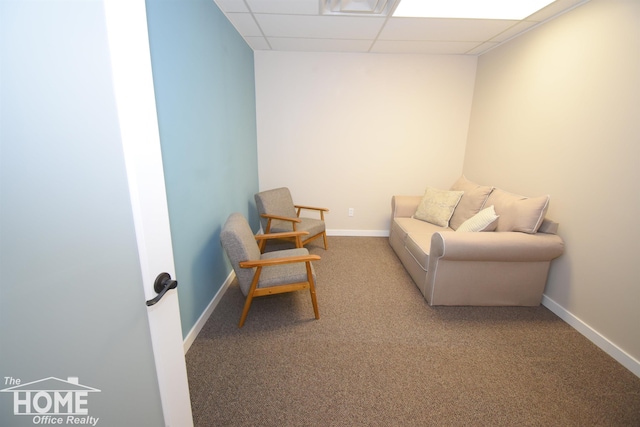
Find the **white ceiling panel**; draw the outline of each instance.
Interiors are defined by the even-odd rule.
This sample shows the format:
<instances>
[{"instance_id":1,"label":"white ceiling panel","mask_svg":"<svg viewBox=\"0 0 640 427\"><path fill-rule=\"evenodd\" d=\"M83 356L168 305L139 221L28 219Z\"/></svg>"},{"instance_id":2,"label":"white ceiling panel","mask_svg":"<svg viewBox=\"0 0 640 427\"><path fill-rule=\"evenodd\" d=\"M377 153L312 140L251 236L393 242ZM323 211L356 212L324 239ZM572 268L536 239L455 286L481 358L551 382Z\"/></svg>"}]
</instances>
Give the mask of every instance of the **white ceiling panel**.
<instances>
[{"instance_id":1,"label":"white ceiling panel","mask_svg":"<svg viewBox=\"0 0 640 427\"><path fill-rule=\"evenodd\" d=\"M466 52L467 55L479 55L499 45L499 43L497 42L486 42L476 46L476 47Z\"/></svg>"},{"instance_id":2,"label":"white ceiling panel","mask_svg":"<svg viewBox=\"0 0 640 427\"><path fill-rule=\"evenodd\" d=\"M585 0L557 0L546 7L526 18L527 21L532 21L541 22L570 10L577 5L585 3Z\"/></svg>"},{"instance_id":3,"label":"white ceiling panel","mask_svg":"<svg viewBox=\"0 0 640 427\"><path fill-rule=\"evenodd\" d=\"M398 40L459 41L485 41L497 34L504 31L519 21L497 20L444 19L402 18L394 18L387 23L379 36L379 40Z\"/></svg>"},{"instance_id":4,"label":"white ceiling panel","mask_svg":"<svg viewBox=\"0 0 640 427\"><path fill-rule=\"evenodd\" d=\"M295 14L318 15L319 11L319 0L246 0L253 13L274 14Z\"/></svg>"},{"instance_id":5,"label":"white ceiling panel","mask_svg":"<svg viewBox=\"0 0 640 427\"><path fill-rule=\"evenodd\" d=\"M244 0L215 0L220 9L226 13L241 12L249 13L250 12L245 3Z\"/></svg>"},{"instance_id":6,"label":"white ceiling panel","mask_svg":"<svg viewBox=\"0 0 640 427\"><path fill-rule=\"evenodd\" d=\"M245 40L254 51L257 50L270 50L273 48L272 47L267 41L264 37L253 37L249 36L244 38Z\"/></svg>"},{"instance_id":7,"label":"white ceiling panel","mask_svg":"<svg viewBox=\"0 0 640 427\"><path fill-rule=\"evenodd\" d=\"M367 40L322 39L311 39L289 38L272 38L269 39L271 45L274 50L287 51L325 52L367 52L372 42Z\"/></svg>"},{"instance_id":8,"label":"white ceiling panel","mask_svg":"<svg viewBox=\"0 0 640 427\"><path fill-rule=\"evenodd\" d=\"M360 13L322 14L327 8L320 5L328 0L213 0L253 50L311 51L442 54L463 55L479 55L504 42L589 1L585 0L558 0L521 21L481 19L398 18L387 15L400 0L389 0L388 6L380 13ZM365 0L350 0L349 6L359 6ZM343 10L357 10L357 7L347 7ZM342 0L332 0L333 7ZM371 4L375 0L366 0Z\"/></svg>"},{"instance_id":9,"label":"white ceiling panel","mask_svg":"<svg viewBox=\"0 0 640 427\"><path fill-rule=\"evenodd\" d=\"M261 30L257 25L252 15L248 13L227 13L226 16L236 29L241 34L245 37L258 36L262 36Z\"/></svg>"},{"instance_id":10,"label":"white ceiling panel","mask_svg":"<svg viewBox=\"0 0 640 427\"><path fill-rule=\"evenodd\" d=\"M286 37L341 39L374 39L384 24L385 18L374 18L331 16L313 16L275 15L255 14L256 18L265 35L265 36Z\"/></svg>"},{"instance_id":11,"label":"white ceiling panel","mask_svg":"<svg viewBox=\"0 0 640 427\"><path fill-rule=\"evenodd\" d=\"M464 54L468 51L476 47L477 43L473 42L425 41L407 41L403 40L399 41L394 40L390 41L380 40L375 43L369 52L376 53L411 53L434 54Z\"/></svg>"},{"instance_id":12,"label":"white ceiling panel","mask_svg":"<svg viewBox=\"0 0 640 427\"><path fill-rule=\"evenodd\" d=\"M520 21L514 25L503 32L498 34L490 40L496 42L502 42L507 40L521 33L534 26L539 24L538 22L530 21Z\"/></svg>"}]
</instances>

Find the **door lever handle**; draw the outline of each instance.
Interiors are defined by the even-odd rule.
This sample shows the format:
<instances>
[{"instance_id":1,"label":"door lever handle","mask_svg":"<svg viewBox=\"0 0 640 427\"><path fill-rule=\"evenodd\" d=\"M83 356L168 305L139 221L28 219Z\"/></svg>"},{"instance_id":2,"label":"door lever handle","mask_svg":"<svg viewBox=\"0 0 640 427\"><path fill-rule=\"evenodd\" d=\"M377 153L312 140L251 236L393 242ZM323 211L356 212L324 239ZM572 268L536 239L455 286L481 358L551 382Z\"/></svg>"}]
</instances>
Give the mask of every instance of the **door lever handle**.
<instances>
[{"instance_id":1,"label":"door lever handle","mask_svg":"<svg viewBox=\"0 0 640 427\"><path fill-rule=\"evenodd\" d=\"M165 294L168 290L176 288L178 284L177 280L172 280L169 273L163 272L158 275L154 283L154 290L159 294L151 300L146 301L146 306L151 306L157 303Z\"/></svg>"}]
</instances>

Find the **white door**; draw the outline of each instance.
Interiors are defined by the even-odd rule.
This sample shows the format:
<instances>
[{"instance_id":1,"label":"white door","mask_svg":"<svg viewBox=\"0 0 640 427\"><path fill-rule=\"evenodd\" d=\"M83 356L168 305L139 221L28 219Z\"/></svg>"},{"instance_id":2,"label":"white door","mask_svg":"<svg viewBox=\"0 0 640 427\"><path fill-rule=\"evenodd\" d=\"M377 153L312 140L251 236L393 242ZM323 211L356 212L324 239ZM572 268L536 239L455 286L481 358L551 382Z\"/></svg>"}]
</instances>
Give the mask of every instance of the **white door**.
<instances>
[{"instance_id":1,"label":"white door","mask_svg":"<svg viewBox=\"0 0 640 427\"><path fill-rule=\"evenodd\" d=\"M175 276L169 221L152 76L145 4L144 0L105 0L105 8L115 92L135 225L144 289L147 301L155 297L154 283L158 274L166 272L179 281ZM169 426L193 426L182 336L177 290L169 290L160 301L148 308L148 314L152 343L165 424Z\"/></svg>"},{"instance_id":2,"label":"white door","mask_svg":"<svg viewBox=\"0 0 640 427\"><path fill-rule=\"evenodd\" d=\"M156 295L151 286L158 272L174 272L155 116L143 1L71 2L64 0L51 0L46 2L0 1L0 219L0 425L18 426L39 424L74 425L78 424L105 425L192 426L176 291L171 291L156 305L147 309L145 301Z\"/></svg>"}]
</instances>

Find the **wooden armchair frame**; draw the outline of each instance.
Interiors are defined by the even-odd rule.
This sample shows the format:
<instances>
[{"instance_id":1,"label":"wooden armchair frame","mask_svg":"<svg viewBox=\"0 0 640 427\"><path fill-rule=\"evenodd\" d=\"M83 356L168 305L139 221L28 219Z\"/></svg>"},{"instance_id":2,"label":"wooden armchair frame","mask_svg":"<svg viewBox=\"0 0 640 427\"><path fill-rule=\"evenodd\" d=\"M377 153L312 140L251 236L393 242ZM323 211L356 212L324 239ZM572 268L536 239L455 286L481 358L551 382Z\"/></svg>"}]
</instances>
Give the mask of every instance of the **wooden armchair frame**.
<instances>
[{"instance_id":1,"label":"wooden armchair frame","mask_svg":"<svg viewBox=\"0 0 640 427\"><path fill-rule=\"evenodd\" d=\"M311 265L311 261L321 260L320 256L316 255L308 254L309 255L275 258L260 260L244 261L239 263L240 268L256 268L239 323L239 328L243 327L254 297L290 292L307 289L309 289L316 320L319 319L319 312L317 302L315 287ZM294 263L300 263L302 262L306 263L307 281L261 288L257 288L260 278L261 272L264 267ZM301 249L301 236L309 234L308 232L300 231L256 235L255 237L259 244L264 244L267 240L273 239L293 238L296 242L296 247Z\"/></svg>"},{"instance_id":2,"label":"wooden armchair frame","mask_svg":"<svg viewBox=\"0 0 640 427\"><path fill-rule=\"evenodd\" d=\"M296 232L296 224L302 222L299 217L302 210L311 210L319 212L320 218L323 222L325 221L324 214L325 212L329 212L329 209L325 208L300 205L294 205L297 216L296 218L287 217L283 216L266 214L261 214L261 217L265 218L268 220L265 232L267 235L270 231L271 225L271 221L275 219L276 220L288 221L292 223L293 231ZM299 235L295 239L296 243L296 247L302 247L308 243L320 237L323 237L324 249L328 249L328 243L326 234L326 230L313 236L302 242ZM263 252L266 244L266 239L259 242L260 251ZM273 234L279 234L278 232Z\"/></svg>"}]
</instances>

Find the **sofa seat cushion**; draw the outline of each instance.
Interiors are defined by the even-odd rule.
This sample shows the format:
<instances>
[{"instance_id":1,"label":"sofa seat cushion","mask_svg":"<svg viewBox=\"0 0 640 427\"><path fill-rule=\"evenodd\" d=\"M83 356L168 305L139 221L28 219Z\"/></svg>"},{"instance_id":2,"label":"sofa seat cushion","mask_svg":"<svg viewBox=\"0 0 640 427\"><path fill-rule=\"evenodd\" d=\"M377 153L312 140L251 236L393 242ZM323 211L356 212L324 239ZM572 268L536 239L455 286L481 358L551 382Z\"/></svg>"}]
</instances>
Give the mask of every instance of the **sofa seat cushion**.
<instances>
[{"instance_id":1,"label":"sofa seat cushion","mask_svg":"<svg viewBox=\"0 0 640 427\"><path fill-rule=\"evenodd\" d=\"M402 237L402 241L406 239L407 234L428 234L430 235L436 232L450 230L450 228L438 226L430 223L412 218L403 217L399 217L393 219L392 228L393 232L398 233L398 235Z\"/></svg>"},{"instance_id":2,"label":"sofa seat cushion","mask_svg":"<svg viewBox=\"0 0 640 427\"><path fill-rule=\"evenodd\" d=\"M403 243L405 248L425 272L427 270L430 248L431 237L435 232L451 230L450 228L438 226L430 223L410 218L405 218L402 217L393 219L391 233L398 237Z\"/></svg>"},{"instance_id":3,"label":"sofa seat cushion","mask_svg":"<svg viewBox=\"0 0 640 427\"><path fill-rule=\"evenodd\" d=\"M409 234L405 242L405 248L411 255L425 272L427 271L429 256L432 233L430 234L419 233Z\"/></svg>"}]
</instances>

